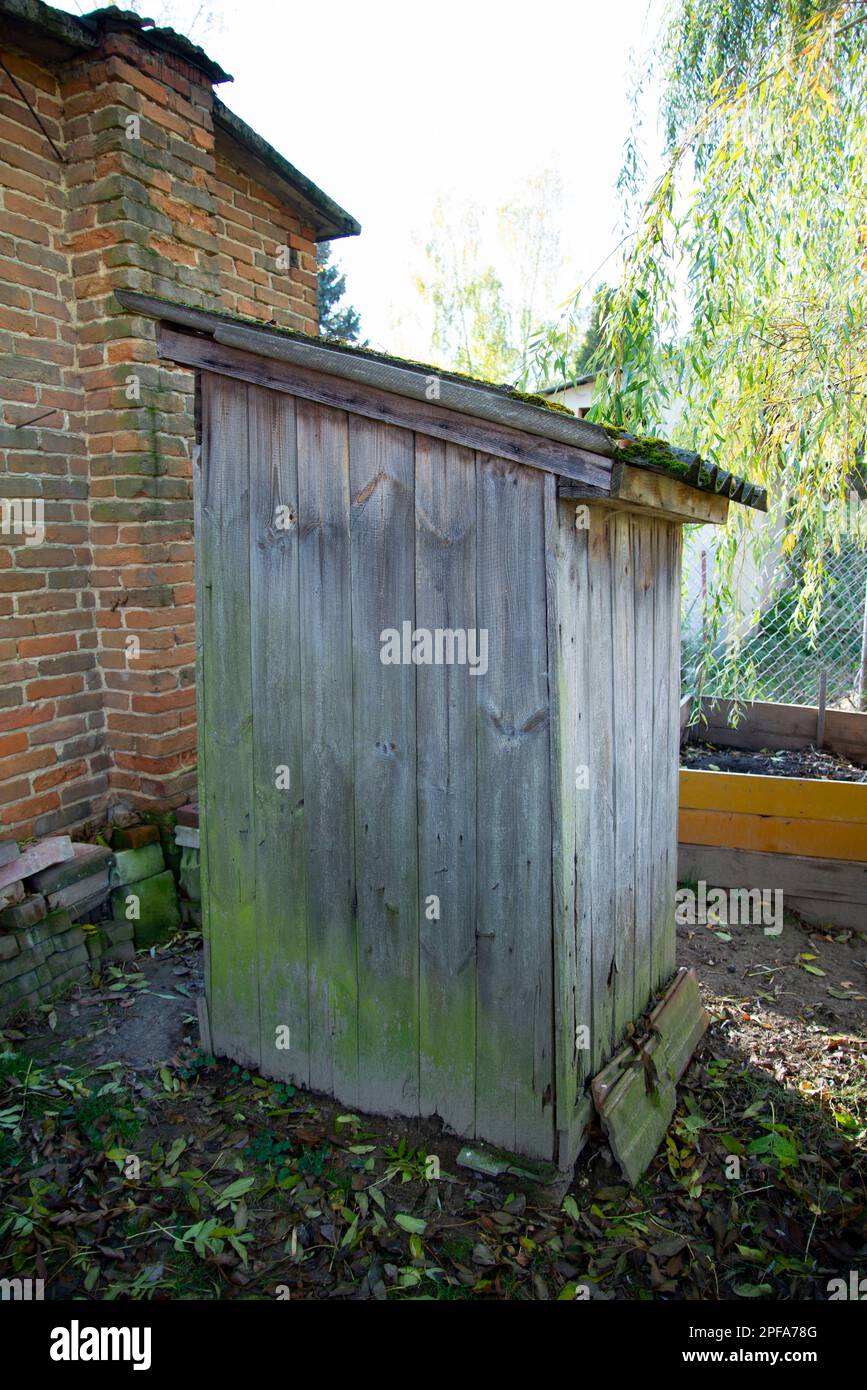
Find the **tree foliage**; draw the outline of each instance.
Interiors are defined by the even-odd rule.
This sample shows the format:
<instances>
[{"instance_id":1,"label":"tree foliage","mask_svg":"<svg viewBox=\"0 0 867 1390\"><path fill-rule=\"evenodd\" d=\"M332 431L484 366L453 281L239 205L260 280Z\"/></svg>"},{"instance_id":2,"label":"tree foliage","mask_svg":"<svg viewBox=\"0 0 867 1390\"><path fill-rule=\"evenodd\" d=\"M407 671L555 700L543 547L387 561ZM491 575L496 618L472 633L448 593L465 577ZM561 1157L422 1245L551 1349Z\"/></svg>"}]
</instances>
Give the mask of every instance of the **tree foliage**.
<instances>
[{"instance_id":1,"label":"tree foliage","mask_svg":"<svg viewBox=\"0 0 867 1390\"><path fill-rule=\"evenodd\" d=\"M348 342L359 342L361 330L360 313L351 305L339 305L346 292L346 277L339 267L331 263L331 248L329 243L319 243L317 250L318 284L317 291L320 333L324 336L335 337Z\"/></svg>"},{"instance_id":2,"label":"tree foliage","mask_svg":"<svg viewBox=\"0 0 867 1390\"><path fill-rule=\"evenodd\" d=\"M416 289L434 313L431 337L432 354L437 364L488 380L497 381L512 380L518 368L518 356L512 340L510 313L502 281L492 265L483 262L478 209L468 208L459 222L440 203L435 210L432 235L425 249L427 265L425 273L416 277Z\"/></svg>"},{"instance_id":3,"label":"tree foliage","mask_svg":"<svg viewBox=\"0 0 867 1390\"><path fill-rule=\"evenodd\" d=\"M639 139L629 141L621 177L628 229L621 276L601 333L597 417L646 432L658 433L666 406L677 401L677 439L715 462L768 486L775 524L762 530L757 548L778 543L795 568L799 592L794 621L812 626L817 620L829 549L836 552L845 533L865 543L865 509L852 503L861 493L867 415L867 6L860 0L828 4L796 0L677 0L655 50L666 138L664 169L647 194ZM728 537L718 551L708 630L716 631L731 603L739 530L750 518L734 507Z\"/></svg>"},{"instance_id":4,"label":"tree foliage","mask_svg":"<svg viewBox=\"0 0 867 1390\"><path fill-rule=\"evenodd\" d=\"M431 234L425 248L426 270L416 277L416 289L433 313L431 355L441 365L489 380L525 385L534 367L533 342L538 320L554 301L553 285L561 266L559 240L553 213L563 194L559 178L548 170L526 181L518 196L489 213L478 206L439 201L433 214Z\"/></svg>"},{"instance_id":5,"label":"tree foliage","mask_svg":"<svg viewBox=\"0 0 867 1390\"><path fill-rule=\"evenodd\" d=\"M613 290L607 283L602 283L594 292L587 318L587 324L584 336L580 339L572 361L571 370L566 374L570 378L597 371L600 361L600 354L603 347L605 322L611 309Z\"/></svg>"}]
</instances>

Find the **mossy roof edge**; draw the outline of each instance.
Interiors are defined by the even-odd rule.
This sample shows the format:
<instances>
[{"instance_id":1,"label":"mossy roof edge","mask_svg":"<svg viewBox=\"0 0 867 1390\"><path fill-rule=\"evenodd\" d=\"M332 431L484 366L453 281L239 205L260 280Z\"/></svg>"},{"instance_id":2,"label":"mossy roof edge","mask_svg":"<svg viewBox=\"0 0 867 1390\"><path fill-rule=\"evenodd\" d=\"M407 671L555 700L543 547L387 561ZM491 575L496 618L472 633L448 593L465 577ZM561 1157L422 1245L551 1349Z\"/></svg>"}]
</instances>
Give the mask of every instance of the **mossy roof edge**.
<instances>
[{"instance_id":1,"label":"mossy roof edge","mask_svg":"<svg viewBox=\"0 0 867 1390\"><path fill-rule=\"evenodd\" d=\"M700 456L673 445L664 440L633 435L628 432L581 419L566 407L547 401L544 397L432 365L345 343L338 339L287 329L246 316L191 306L158 296L120 290L115 295L124 307L153 317L160 313L169 321L206 333L218 324L256 331L258 335L305 344L329 351L469 387L519 404L523 410L530 412L538 425L546 416L549 423L565 419L576 426L575 448L586 447L586 431L594 431L594 451L620 462L673 478L699 491L725 496L730 500L763 511L767 506L766 489L703 460ZM563 439L559 432L551 437Z\"/></svg>"}]
</instances>

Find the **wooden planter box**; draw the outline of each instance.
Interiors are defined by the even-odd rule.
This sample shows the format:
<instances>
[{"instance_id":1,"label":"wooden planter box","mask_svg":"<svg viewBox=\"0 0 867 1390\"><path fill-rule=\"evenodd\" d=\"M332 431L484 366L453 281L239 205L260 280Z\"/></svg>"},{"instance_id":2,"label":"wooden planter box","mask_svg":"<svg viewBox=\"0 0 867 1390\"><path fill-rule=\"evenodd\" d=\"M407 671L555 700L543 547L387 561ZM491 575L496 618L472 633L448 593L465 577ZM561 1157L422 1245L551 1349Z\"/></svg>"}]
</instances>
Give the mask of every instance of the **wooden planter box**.
<instances>
[{"instance_id":1,"label":"wooden planter box","mask_svg":"<svg viewBox=\"0 0 867 1390\"><path fill-rule=\"evenodd\" d=\"M867 926L867 784L698 770L680 769L678 876L684 882L704 881L716 887L783 889L785 904L808 921L858 929ZM735 730L727 726L728 702L707 703L708 724L693 725L693 736L724 747L751 749L802 748L814 743L819 711L815 708L758 704L750 705ZM856 762L867 763L867 715L832 711L826 714L825 745Z\"/></svg>"}]
</instances>

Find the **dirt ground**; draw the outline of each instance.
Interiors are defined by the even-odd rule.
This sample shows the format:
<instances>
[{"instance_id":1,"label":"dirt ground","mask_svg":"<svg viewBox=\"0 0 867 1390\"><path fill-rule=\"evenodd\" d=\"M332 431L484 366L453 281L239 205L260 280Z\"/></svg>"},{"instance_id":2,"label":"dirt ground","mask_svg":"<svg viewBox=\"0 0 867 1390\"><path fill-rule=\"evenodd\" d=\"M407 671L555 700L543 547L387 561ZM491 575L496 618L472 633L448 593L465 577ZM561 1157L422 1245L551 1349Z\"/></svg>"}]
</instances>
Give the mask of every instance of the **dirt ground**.
<instances>
[{"instance_id":1,"label":"dirt ground","mask_svg":"<svg viewBox=\"0 0 867 1390\"><path fill-rule=\"evenodd\" d=\"M105 976L100 989L76 990L45 1013L42 1029L27 1033L26 1054L44 1061L62 1059L68 1066L85 1065L98 1066L119 1060L131 1072L152 1072L155 1066L170 1059L190 1042L193 1032L197 1032L195 997L202 989L202 955L199 947L185 947L182 938L176 952L139 955L134 968L125 972L118 969Z\"/></svg>"},{"instance_id":2,"label":"dirt ground","mask_svg":"<svg viewBox=\"0 0 867 1390\"><path fill-rule=\"evenodd\" d=\"M828 750L812 748L797 750L739 750L697 741L684 744L681 749L681 766L698 770L725 771L739 773L860 782L867 783L867 770Z\"/></svg>"},{"instance_id":3,"label":"dirt ground","mask_svg":"<svg viewBox=\"0 0 867 1390\"><path fill-rule=\"evenodd\" d=\"M785 913L780 936L767 936L762 927L720 924L677 926L679 964L695 967L707 1004L737 1005L754 1019L762 1018L764 1031L775 1031L795 1045L796 1039L861 1029L867 1020L867 941L864 934L805 926L789 912Z\"/></svg>"},{"instance_id":4,"label":"dirt ground","mask_svg":"<svg viewBox=\"0 0 867 1390\"><path fill-rule=\"evenodd\" d=\"M660 1152L635 1190L623 1183L600 1132L592 1132L563 1202L482 1178L455 1165L459 1142L437 1129L349 1113L333 1102L205 1056L197 1048L194 997L200 987L201 951L188 937L141 957L6 1032L0 1047L0 1270L45 1277L47 1298L561 1299L826 1299L829 1279L863 1266L866 1243L865 1152L867 937L808 930L790 919L776 938L755 927L679 927L680 962L695 966L713 1023L679 1089L679 1107Z\"/></svg>"}]
</instances>

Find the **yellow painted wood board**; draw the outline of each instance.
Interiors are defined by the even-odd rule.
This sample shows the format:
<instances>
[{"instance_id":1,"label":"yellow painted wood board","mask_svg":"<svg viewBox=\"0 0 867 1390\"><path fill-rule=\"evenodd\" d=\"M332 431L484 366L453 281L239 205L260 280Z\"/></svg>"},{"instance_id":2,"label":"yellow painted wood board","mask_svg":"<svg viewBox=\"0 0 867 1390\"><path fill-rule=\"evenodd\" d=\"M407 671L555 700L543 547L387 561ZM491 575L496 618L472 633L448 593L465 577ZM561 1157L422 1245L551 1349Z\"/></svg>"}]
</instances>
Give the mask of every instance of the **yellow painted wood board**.
<instances>
[{"instance_id":1,"label":"yellow painted wood board","mask_svg":"<svg viewBox=\"0 0 867 1390\"><path fill-rule=\"evenodd\" d=\"M679 841L686 844L715 846L780 854L805 855L832 860L867 861L867 828L864 824L829 820L821 821L785 817L754 815L724 811L698 810L681 807L679 817Z\"/></svg>"},{"instance_id":2,"label":"yellow painted wood board","mask_svg":"<svg viewBox=\"0 0 867 1390\"><path fill-rule=\"evenodd\" d=\"M783 777L688 769L680 769L680 809L736 812L814 821L840 821L867 826L867 783Z\"/></svg>"}]
</instances>

